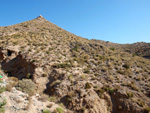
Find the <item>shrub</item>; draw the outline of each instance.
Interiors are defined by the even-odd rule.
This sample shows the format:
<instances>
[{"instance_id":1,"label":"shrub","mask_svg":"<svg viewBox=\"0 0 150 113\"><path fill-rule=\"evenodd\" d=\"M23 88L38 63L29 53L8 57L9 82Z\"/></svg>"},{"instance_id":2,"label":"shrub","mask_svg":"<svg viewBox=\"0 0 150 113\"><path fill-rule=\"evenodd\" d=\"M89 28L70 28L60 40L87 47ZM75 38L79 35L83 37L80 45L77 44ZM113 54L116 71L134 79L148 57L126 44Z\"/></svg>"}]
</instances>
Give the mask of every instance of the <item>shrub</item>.
<instances>
[{"instance_id":1,"label":"shrub","mask_svg":"<svg viewBox=\"0 0 150 113\"><path fill-rule=\"evenodd\" d=\"M20 30L18 29L20 28L15 28L16 31Z\"/></svg>"},{"instance_id":2,"label":"shrub","mask_svg":"<svg viewBox=\"0 0 150 113\"><path fill-rule=\"evenodd\" d=\"M129 98L133 97L133 93L131 92L127 92L127 94L128 98Z\"/></svg>"},{"instance_id":3,"label":"shrub","mask_svg":"<svg viewBox=\"0 0 150 113\"><path fill-rule=\"evenodd\" d=\"M97 93L100 98L104 98L103 92L104 94L105 90L104 89L96 88L94 89L96 93Z\"/></svg>"},{"instance_id":4,"label":"shrub","mask_svg":"<svg viewBox=\"0 0 150 113\"><path fill-rule=\"evenodd\" d=\"M41 113L51 113L51 111L47 109L43 109L43 112Z\"/></svg>"},{"instance_id":5,"label":"shrub","mask_svg":"<svg viewBox=\"0 0 150 113\"><path fill-rule=\"evenodd\" d=\"M109 49L113 51L116 49L112 47Z\"/></svg>"},{"instance_id":6,"label":"shrub","mask_svg":"<svg viewBox=\"0 0 150 113\"><path fill-rule=\"evenodd\" d=\"M59 104L59 105L64 108L65 108L64 104L62 103Z\"/></svg>"},{"instance_id":7,"label":"shrub","mask_svg":"<svg viewBox=\"0 0 150 113\"><path fill-rule=\"evenodd\" d=\"M122 110L122 106L118 106L118 109L121 110Z\"/></svg>"},{"instance_id":8,"label":"shrub","mask_svg":"<svg viewBox=\"0 0 150 113\"><path fill-rule=\"evenodd\" d=\"M109 89L109 93L112 94L114 93L114 89L110 88Z\"/></svg>"},{"instance_id":9,"label":"shrub","mask_svg":"<svg viewBox=\"0 0 150 113\"><path fill-rule=\"evenodd\" d=\"M31 74L29 73L28 72L26 76L29 80L31 78Z\"/></svg>"},{"instance_id":10,"label":"shrub","mask_svg":"<svg viewBox=\"0 0 150 113\"><path fill-rule=\"evenodd\" d=\"M24 80L19 80L19 82L17 88L18 90L28 93L29 95L33 95L35 91L36 86L34 82L32 80L28 79L22 79Z\"/></svg>"},{"instance_id":11,"label":"shrub","mask_svg":"<svg viewBox=\"0 0 150 113\"><path fill-rule=\"evenodd\" d=\"M111 94L113 94L115 90L109 87L105 87L107 86L103 87L104 90Z\"/></svg>"},{"instance_id":12,"label":"shrub","mask_svg":"<svg viewBox=\"0 0 150 113\"><path fill-rule=\"evenodd\" d=\"M51 98L50 96L48 100L51 102L56 102L57 101L56 97L52 96Z\"/></svg>"},{"instance_id":13,"label":"shrub","mask_svg":"<svg viewBox=\"0 0 150 113\"><path fill-rule=\"evenodd\" d=\"M121 70L117 70L117 73L121 74L125 74L125 71Z\"/></svg>"},{"instance_id":14,"label":"shrub","mask_svg":"<svg viewBox=\"0 0 150 113\"><path fill-rule=\"evenodd\" d=\"M10 77L8 78L9 84L6 85L6 89L7 91L11 91L13 87L15 87L18 83L18 79L15 77Z\"/></svg>"},{"instance_id":15,"label":"shrub","mask_svg":"<svg viewBox=\"0 0 150 113\"><path fill-rule=\"evenodd\" d=\"M62 63L60 64L56 64L52 66L55 68L66 68L71 67L71 65L67 63Z\"/></svg>"},{"instance_id":16,"label":"shrub","mask_svg":"<svg viewBox=\"0 0 150 113\"><path fill-rule=\"evenodd\" d=\"M0 94L6 90L6 88L4 87L0 87Z\"/></svg>"},{"instance_id":17,"label":"shrub","mask_svg":"<svg viewBox=\"0 0 150 113\"><path fill-rule=\"evenodd\" d=\"M50 103L45 107L51 108L53 105L54 104Z\"/></svg>"},{"instance_id":18,"label":"shrub","mask_svg":"<svg viewBox=\"0 0 150 113\"><path fill-rule=\"evenodd\" d=\"M83 74L79 77L81 77L81 79L87 79L85 74Z\"/></svg>"},{"instance_id":19,"label":"shrub","mask_svg":"<svg viewBox=\"0 0 150 113\"><path fill-rule=\"evenodd\" d=\"M85 85L85 89L90 89L92 87L91 83L87 82Z\"/></svg>"},{"instance_id":20,"label":"shrub","mask_svg":"<svg viewBox=\"0 0 150 113\"><path fill-rule=\"evenodd\" d=\"M8 84L6 86L6 90L10 92L12 89L13 88L12 85Z\"/></svg>"},{"instance_id":21,"label":"shrub","mask_svg":"<svg viewBox=\"0 0 150 113\"><path fill-rule=\"evenodd\" d=\"M23 25L23 27L28 27L28 25Z\"/></svg>"},{"instance_id":22,"label":"shrub","mask_svg":"<svg viewBox=\"0 0 150 113\"><path fill-rule=\"evenodd\" d=\"M103 60L106 59L105 56L99 56L99 60Z\"/></svg>"},{"instance_id":23,"label":"shrub","mask_svg":"<svg viewBox=\"0 0 150 113\"><path fill-rule=\"evenodd\" d=\"M134 57L138 55L135 53L132 54L133 58Z\"/></svg>"},{"instance_id":24,"label":"shrub","mask_svg":"<svg viewBox=\"0 0 150 113\"><path fill-rule=\"evenodd\" d=\"M67 96L71 97L75 96L75 92L73 91L71 91L67 93Z\"/></svg>"},{"instance_id":25,"label":"shrub","mask_svg":"<svg viewBox=\"0 0 150 113\"><path fill-rule=\"evenodd\" d=\"M75 51L78 51L79 49L79 45L75 45L75 47L71 50Z\"/></svg>"},{"instance_id":26,"label":"shrub","mask_svg":"<svg viewBox=\"0 0 150 113\"><path fill-rule=\"evenodd\" d=\"M4 81L0 79L0 83L2 83Z\"/></svg>"},{"instance_id":27,"label":"shrub","mask_svg":"<svg viewBox=\"0 0 150 113\"><path fill-rule=\"evenodd\" d=\"M72 98L71 97L67 95L67 96L64 97L64 103L67 107L72 101Z\"/></svg>"},{"instance_id":28,"label":"shrub","mask_svg":"<svg viewBox=\"0 0 150 113\"><path fill-rule=\"evenodd\" d=\"M84 73L85 73L89 74L90 72L88 68L86 69L84 69Z\"/></svg>"},{"instance_id":29,"label":"shrub","mask_svg":"<svg viewBox=\"0 0 150 113\"><path fill-rule=\"evenodd\" d=\"M8 79L9 81L13 81L18 82L18 78L14 77L9 77Z\"/></svg>"},{"instance_id":30,"label":"shrub","mask_svg":"<svg viewBox=\"0 0 150 113\"><path fill-rule=\"evenodd\" d=\"M6 100L2 100L4 101L0 102L0 113L5 113L5 108L4 107L6 104L7 103Z\"/></svg>"},{"instance_id":31,"label":"shrub","mask_svg":"<svg viewBox=\"0 0 150 113\"><path fill-rule=\"evenodd\" d=\"M63 109L61 108L57 108L58 113L63 113Z\"/></svg>"},{"instance_id":32,"label":"shrub","mask_svg":"<svg viewBox=\"0 0 150 113\"><path fill-rule=\"evenodd\" d=\"M103 94L104 92L104 90L103 89L99 89L98 92L98 93Z\"/></svg>"},{"instance_id":33,"label":"shrub","mask_svg":"<svg viewBox=\"0 0 150 113\"><path fill-rule=\"evenodd\" d=\"M49 96L45 94L42 94L40 98L38 99L43 102L44 102L48 100L49 98Z\"/></svg>"},{"instance_id":34,"label":"shrub","mask_svg":"<svg viewBox=\"0 0 150 113\"><path fill-rule=\"evenodd\" d=\"M150 107L146 107L145 109L144 107L144 113L150 113Z\"/></svg>"},{"instance_id":35,"label":"shrub","mask_svg":"<svg viewBox=\"0 0 150 113\"><path fill-rule=\"evenodd\" d=\"M109 69L103 66L101 69L102 72L107 72L108 70Z\"/></svg>"},{"instance_id":36,"label":"shrub","mask_svg":"<svg viewBox=\"0 0 150 113\"><path fill-rule=\"evenodd\" d=\"M73 76L71 73L68 77L69 81L70 80L74 77Z\"/></svg>"},{"instance_id":37,"label":"shrub","mask_svg":"<svg viewBox=\"0 0 150 113\"><path fill-rule=\"evenodd\" d=\"M137 103L138 105L142 107L146 104L145 103L139 99L138 98Z\"/></svg>"}]
</instances>

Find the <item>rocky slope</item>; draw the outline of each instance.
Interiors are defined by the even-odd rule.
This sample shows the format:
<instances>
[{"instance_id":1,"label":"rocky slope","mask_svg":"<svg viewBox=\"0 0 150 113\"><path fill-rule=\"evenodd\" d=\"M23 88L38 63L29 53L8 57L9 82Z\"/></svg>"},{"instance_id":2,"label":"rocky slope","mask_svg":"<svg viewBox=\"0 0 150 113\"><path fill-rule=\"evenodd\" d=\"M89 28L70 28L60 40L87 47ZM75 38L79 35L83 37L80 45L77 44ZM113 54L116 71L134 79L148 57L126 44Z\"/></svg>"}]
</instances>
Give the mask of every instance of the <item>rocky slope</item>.
<instances>
[{"instance_id":1,"label":"rocky slope","mask_svg":"<svg viewBox=\"0 0 150 113\"><path fill-rule=\"evenodd\" d=\"M93 40L96 44L96 42L101 44L105 44L104 45L111 48L112 49L120 49L122 51L130 53L135 56L135 55L145 57L143 58L148 58L149 60L150 56L150 43L140 42L135 43L131 44L122 44L112 43L107 41L95 40L93 38L92 42Z\"/></svg>"},{"instance_id":2,"label":"rocky slope","mask_svg":"<svg viewBox=\"0 0 150 113\"><path fill-rule=\"evenodd\" d=\"M7 74L9 78L14 77L16 82L6 87L11 94L10 86L14 86L18 90L28 93L29 97L35 98L34 94L47 95L51 99L55 99L55 103L58 104L63 103L64 111L58 110L52 112L56 112L93 113L148 113L150 109L150 60L142 57L133 55L129 52L125 52L121 47L117 47L121 49L115 49L103 43L99 43L98 41L88 40L70 33L53 24L40 16L35 19L18 24L10 26L4 27L0 27L0 53L1 69ZM24 85L29 83L32 85ZM34 83L36 87L30 87L33 86ZM49 106L48 110L52 110ZM34 106L32 103L30 106ZM8 107L6 107L7 112ZM16 80L19 79L19 82ZM31 79L33 83L30 81Z\"/></svg>"}]
</instances>

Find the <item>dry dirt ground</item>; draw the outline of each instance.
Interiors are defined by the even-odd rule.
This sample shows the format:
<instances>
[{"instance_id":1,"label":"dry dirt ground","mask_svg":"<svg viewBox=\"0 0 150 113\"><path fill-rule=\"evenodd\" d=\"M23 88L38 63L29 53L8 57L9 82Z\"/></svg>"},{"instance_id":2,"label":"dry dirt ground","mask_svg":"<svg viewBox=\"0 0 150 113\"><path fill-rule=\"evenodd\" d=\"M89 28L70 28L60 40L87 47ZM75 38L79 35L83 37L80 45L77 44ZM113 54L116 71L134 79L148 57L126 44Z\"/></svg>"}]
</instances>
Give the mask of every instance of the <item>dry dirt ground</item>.
<instances>
[{"instance_id":1,"label":"dry dirt ground","mask_svg":"<svg viewBox=\"0 0 150 113\"><path fill-rule=\"evenodd\" d=\"M36 94L30 97L29 95L16 89L14 86L11 91L6 91L0 94L0 100L4 100L5 99L7 103L6 102L5 109L5 113L42 113L44 109L47 110L51 111L55 111L58 108L60 108L65 109L63 108L59 105L53 102L51 102L47 100L41 101L40 98L41 98L39 94ZM5 76L5 80L7 81L7 79ZM64 111L65 113L65 110Z\"/></svg>"}]
</instances>

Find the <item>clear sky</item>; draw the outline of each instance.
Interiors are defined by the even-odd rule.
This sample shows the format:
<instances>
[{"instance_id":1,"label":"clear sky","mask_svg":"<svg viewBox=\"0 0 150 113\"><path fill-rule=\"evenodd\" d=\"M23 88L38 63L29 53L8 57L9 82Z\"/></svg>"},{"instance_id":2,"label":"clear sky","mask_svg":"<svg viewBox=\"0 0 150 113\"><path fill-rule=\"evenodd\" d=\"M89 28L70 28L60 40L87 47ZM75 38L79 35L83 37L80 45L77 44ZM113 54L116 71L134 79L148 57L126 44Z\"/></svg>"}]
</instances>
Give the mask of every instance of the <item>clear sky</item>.
<instances>
[{"instance_id":1,"label":"clear sky","mask_svg":"<svg viewBox=\"0 0 150 113\"><path fill-rule=\"evenodd\" d=\"M4 26L16 24L25 21L30 20L35 18L41 14L45 18L53 23L70 32L82 37L90 39L97 39L102 40L119 43L131 43L143 41L146 42L150 42L150 0L0 0L0 26Z\"/></svg>"}]
</instances>

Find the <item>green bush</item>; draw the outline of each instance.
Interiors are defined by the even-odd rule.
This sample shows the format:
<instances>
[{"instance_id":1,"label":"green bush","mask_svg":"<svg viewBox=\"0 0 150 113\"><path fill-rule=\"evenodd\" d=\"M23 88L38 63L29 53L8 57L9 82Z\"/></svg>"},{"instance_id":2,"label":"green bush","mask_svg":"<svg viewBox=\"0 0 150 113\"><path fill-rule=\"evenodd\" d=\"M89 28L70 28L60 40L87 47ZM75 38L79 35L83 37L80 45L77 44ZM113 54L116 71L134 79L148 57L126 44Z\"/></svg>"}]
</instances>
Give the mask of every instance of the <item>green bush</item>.
<instances>
[{"instance_id":1,"label":"green bush","mask_svg":"<svg viewBox=\"0 0 150 113\"><path fill-rule=\"evenodd\" d=\"M112 94L116 91L112 88L108 87L104 86L106 87L103 87L104 90L111 94Z\"/></svg>"},{"instance_id":2,"label":"green bush","mask_svg":"<svg viewBox=\"0 0 150 113\"><path fill-rule=\"evenodd\" d=\"M109 93L112 94L113 94L115 90L111 88L109 88Z\"/></svg>"},{"instance_id":3,"label":"green bush","mask_svg":"<svg viewBox=\"0 0 150 113\"><path fill-rule=\"evenodd\" d=\"M127 92L128 99L129 98L130 98L134 96L132 92Z\"/></svg>"},{"instance_id":4,"label":"green bush","mask_svg":"<svg viewBox=\"0 0 150 113\"><path fill-rule=\"evenodd\" d=\"M109 49L113 51L116 49L112 47Z\"/></svg>"},{"instance_id":5,"label":"green bush","mask_svg":"<svg viewBox=\"0 0 150 113\"><path fill-rule=\"evenodd\" d=\"M0 113L5 113L5 108L4 107L6 104L7 103L5 99L1 102L0 103Z\"/></svg>"},{"instance_id":6,"label":"green bush","mask_svg":"<svg viewBox=\"0 0 150 113\"><path fill-rule=\"evenodd\" d=\"M57 108L58 113L63 113L63 109L61 108Z\"/></svg>"},{"instance_id":7,"label":"green bush","mask_svg":"<svg viewBox=\"0 0 150 113\"><path fill-rule=\"evenodd\" d=\"M56 97L52 96L51 97L50 96L48 100L51 102L56 102L57 101Z\"/></svg>"},{"instance_id":8,"label":"green bush","mask_svg":"<svg viewBox=\"0 0 150 113\"><path fill-rule=\"evenodd\" d=\"M133 58L134 57L138 55L135 53L132 54Z\"/></svg>"},{"instance_id":9,"label":"green bush","mask_svg":"<svg viewBox=\"0 0 150 113\"><path fill-rule=\"evenodd\" d=\"M0 94L6 90L6 88L4 87L0 87Z\"/></svg>"},{"instance_id":10,"label":"green bush","mask_svg":"<svg viewBox=\"0 0 150 113\"><path fill-rule=\"evenodd\" d=\"M93 89L95 90L98 95L99 96L101 97L99 98L103 98L104 95L102 94L106 91L104 89L98 88Z\"/></svg>"},{"instance_id":11,"label":"green bush","mask_svg":"<svg viewBox=\"0 0 150 113\"><path fill-rule=\"evenodd\" d=\"M90 89L92 87L91 83L87 82L85 85L85 89Z\"/></svg>"},{"instance_id":12,"label":"green bush","mask_svg":"<svg viewBox=\"0 0 150 113\"><path fill-rule=\"evenodd\" d=\"M51 113L51 111L47 109L44 109L42 113Z\"/></svg>"},{"instance_id":13,"label":"green bush","mask_svg":"<svg viewBox=\"0 0 150 113\"><path fill-rule=\"evenodd\" d=\"M89 74L90 72L88 68L86 69L84 69L84 73L85 73Z\"/></svg>"},{"instance_id":14,"label":"green bush","mask_svg":"<svg viewBox=\"0 0 150 113\"><path fill-rule=\"evenodd\" d=\"M75 51L78 51L79 49L79 45L75 45L75 47L71 50Z\"/></svg>"},{"instance_id":15,"label":"green bush","mask_svg":"<svg viewBox=\"0 0 150 113\"><path fill-rule=\"evenodd\" d=\"M62 63L60 64L56 64L52 66L55 68L67 68L71 67L71 65L67 63Z\"/></svg>"},{"instance_id":16,"label":"green bush","mask_svg":"<svg viewBox=\"0 0 150 113\"><path fill-rule=\"evenodd\" d=\"M30 95L32 95L35 91L36 86L34 82L30 79L22 79L24 80L19 80L18 85L16 88L21 91L28 93Z\"/></svg>"}]
</instances>

